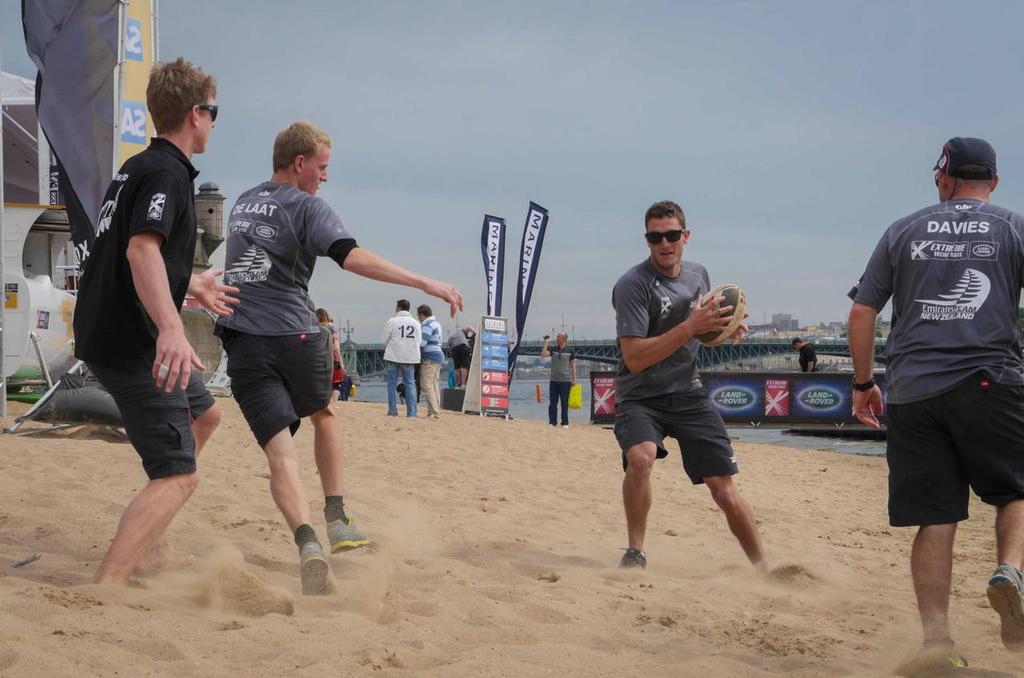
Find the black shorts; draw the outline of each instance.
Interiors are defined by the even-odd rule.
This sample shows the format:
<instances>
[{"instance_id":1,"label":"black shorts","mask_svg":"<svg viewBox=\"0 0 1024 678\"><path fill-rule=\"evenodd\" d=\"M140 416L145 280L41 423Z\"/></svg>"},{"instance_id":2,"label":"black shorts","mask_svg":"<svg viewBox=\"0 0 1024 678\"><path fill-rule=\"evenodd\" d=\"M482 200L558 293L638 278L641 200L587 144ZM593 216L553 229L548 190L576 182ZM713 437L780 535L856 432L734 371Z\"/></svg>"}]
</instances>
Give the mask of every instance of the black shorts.
<instances>
[{"instance_id":1,"label":"black shorts","mask_svg":"<svg viewBox=\"0 0 1024 678\"><path fill-rule=\"evenodd\" d=\"M331 337L329 329L323 328L318 332L281 336L261 336L226 330L221 335L228 356L227 373L231 380L232 393L261 449L277 434L288 427L294 436L299 427L300 420L330 405L333 364Z\"/></svg>"},{"instance_id":2,"label":"black shorts","mask_svg":"<svg viewBox=\"0 0 1024 678\"><path fill-rule=\"evenodd\" d=\"M453 360L454 369L460 369L462 368L469 369L471 364L472 354L470 347L464 344L453 347L451 351Z\"/></svg>"},{"instance_id":3,"label":"black shorts","mask_svg":"<svg viewBox=\"0 0 1024 678\"><path fill-rule=\"evenodd\" d=\"M703 478L737 474L738 468L730 440L721 417L711 406L706 390L700 389L686 396L670 399L652 399L644 401L629 401L618 404L613 428L621 449L623 469L627 468L627 451L639 443L652 442L658 447L656 459L666 458L668 452L663 445L664 437L675 438L680 448L684 469L693 484L702 484Z\"/></svg>"},{"instance_id":4,"label":"black shorts","mask_svg":"<svg viewBox=\"0 0 1024 678\"><path fill-rule=\"evenodd\" d=\"M88 368L113 398L119 410L127 436L141 459L147 475L151 480L196 472L195 449L192 422L212 407L215 401L203 383L203 372L192 370L187 390L176 389L171 393L166 393L163 388L158 388L152 375L152 360L147 364L140 362L125 370L89 364Z\"/></svg>"},{"instance_id":5,"label":"black shorts","mask_svg":"<svg viewBox=\"0 0 1024 678\"><path fill-rule=\"evenodd\" d=\"M955 523L968 518L969 487L986 503L999 506L1024 497L1024 387L993 383L985 374L976 374L959 383L953 390L936 397L908 404L892 404L887 407L887 458L889 469L889 517L892 526L914 526Z\"/></svg>"}]
</instances>

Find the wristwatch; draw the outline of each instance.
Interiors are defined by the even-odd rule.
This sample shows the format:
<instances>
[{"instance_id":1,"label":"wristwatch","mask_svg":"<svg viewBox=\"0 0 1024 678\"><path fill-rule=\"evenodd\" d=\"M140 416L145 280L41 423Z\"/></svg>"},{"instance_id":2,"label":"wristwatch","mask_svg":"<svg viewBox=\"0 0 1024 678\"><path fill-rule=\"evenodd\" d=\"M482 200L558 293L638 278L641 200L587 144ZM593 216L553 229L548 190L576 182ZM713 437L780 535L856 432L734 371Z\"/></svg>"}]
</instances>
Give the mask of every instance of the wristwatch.
<instances>
[{"instance_id":1,"label":"wristwatch","mask_svg":"<svg viewBox=\"0 0 1024 678\"><path fill-rule=\"evenodd\" d=\"M867 381L862 383L857 383L855 380L853 384L853 389L861 392L870 390L876 386L876 381L872 378Z\"/></svg>"}]
</instances>

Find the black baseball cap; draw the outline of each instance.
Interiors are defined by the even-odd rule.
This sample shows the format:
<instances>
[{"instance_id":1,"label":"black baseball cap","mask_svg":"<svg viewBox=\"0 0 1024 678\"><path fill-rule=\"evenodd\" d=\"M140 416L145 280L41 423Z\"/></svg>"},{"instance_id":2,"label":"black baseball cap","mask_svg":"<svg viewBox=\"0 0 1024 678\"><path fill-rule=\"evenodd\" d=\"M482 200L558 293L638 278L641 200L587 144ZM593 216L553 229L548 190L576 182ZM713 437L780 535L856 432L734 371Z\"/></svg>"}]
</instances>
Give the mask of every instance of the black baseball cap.
<instances>
[{"instance_id":1,"label":"black baseball cap","mask_svg":"<svg viewBox=\"0 0 1024 678\"><path fill-rule=\"evenodd\" d=\"M952 177L970 180L990 180L995 178L997 174L996 161L996 153L991 144L981 138L961 137L954 137L944 144L940 157L932 169L942 171Z\"/></svg>"}]
</instances>

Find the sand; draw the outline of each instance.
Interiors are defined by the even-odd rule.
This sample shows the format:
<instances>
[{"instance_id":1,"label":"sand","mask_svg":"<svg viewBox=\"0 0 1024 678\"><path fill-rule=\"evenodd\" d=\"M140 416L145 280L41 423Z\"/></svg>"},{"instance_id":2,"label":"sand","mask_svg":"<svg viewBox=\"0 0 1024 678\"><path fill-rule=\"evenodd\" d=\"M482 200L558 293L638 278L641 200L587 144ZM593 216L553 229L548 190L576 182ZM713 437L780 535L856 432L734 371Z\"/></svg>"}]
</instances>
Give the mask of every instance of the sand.
<instances>
[{"instance_id":1,"label":"sand","mask_svg":"<svg viewBox=\"0 0 1024 678\"><path fill-rule=\"evenodd\" d=\"M146 480L132 448L94 430L37 437L0 436L0 564L38 553L42 558L17 569L0 566L0 676L273 676L304 675L444 676L885 676L921 642L907 565L912 530L889 528L885 518L885 460L763 445L737 444L740 487L755 510L774 569L766 579L754 575L704 488L688 484L676 454L656 465L646 573L615 569L625 543L619 454L611 431L579 423L566 430L520 420L510 422L446 413L440 421L385 418L383 404L339 403L346 447L346 506L374 541L370 547L330 557L338 591L330 597L301 597L295 546L269 494L266 463L232 400L223 398L224 422L200 458L200 488L171 527L171 543L195 560L184 569L141 577L130 588L88 584L108 544L124 505ZM992 508L975 503L958 536L952 609L954 633L973 668L962 675L1015 676L1024 674L1022 662L999 644L997 618L984 599L985 582L993 564ZM323 534L322 503L312 457L312 429L305 424L297 435L316 528Z\"/></svg>"}]
</instances>

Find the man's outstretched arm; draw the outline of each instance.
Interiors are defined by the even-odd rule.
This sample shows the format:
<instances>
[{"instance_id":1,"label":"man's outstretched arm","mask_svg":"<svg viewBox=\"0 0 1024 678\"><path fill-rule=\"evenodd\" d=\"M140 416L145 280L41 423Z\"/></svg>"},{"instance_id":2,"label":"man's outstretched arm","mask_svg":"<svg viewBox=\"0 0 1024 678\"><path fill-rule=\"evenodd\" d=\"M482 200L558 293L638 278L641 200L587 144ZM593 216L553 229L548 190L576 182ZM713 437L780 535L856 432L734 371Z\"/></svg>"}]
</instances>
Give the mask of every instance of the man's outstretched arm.
<instances>
[{"instance_id":1,"label":"man's outstretched arm","mask_svg":"<svg viewBox=\"0 0 1024 678\"><path fill-rule=\"evenodd\" d=\"M458 311L463 311L463 296L455 286L407 270L364 248L356 247L349 251L344 258L342 266L346 270L370 279L385 282L417 288L430 295L445 300L450 306L450 313L453 318Z\"/></svg>"}]
</instances>

